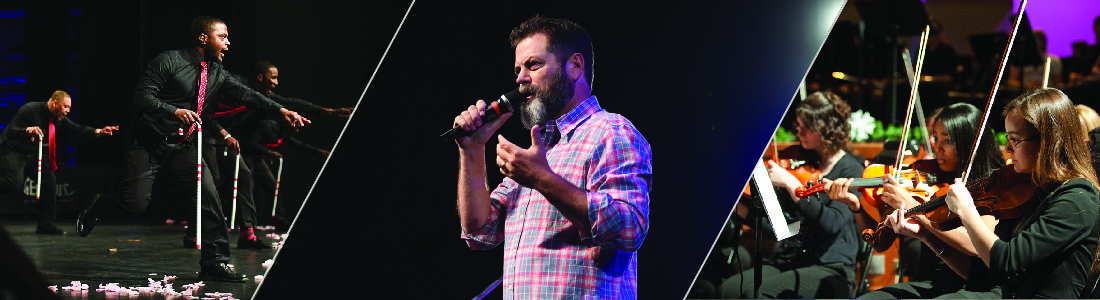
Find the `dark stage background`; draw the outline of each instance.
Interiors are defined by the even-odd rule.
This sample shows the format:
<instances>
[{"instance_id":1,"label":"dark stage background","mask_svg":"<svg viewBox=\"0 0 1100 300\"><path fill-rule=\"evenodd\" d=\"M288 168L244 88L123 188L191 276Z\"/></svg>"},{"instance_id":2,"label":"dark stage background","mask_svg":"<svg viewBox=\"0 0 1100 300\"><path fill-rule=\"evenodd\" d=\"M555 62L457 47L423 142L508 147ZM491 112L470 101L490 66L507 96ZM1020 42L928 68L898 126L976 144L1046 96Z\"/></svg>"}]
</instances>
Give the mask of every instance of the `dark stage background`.
<instances>
[{"instance_id":1,"label":"dark stage background","mask_svg":"<svg viewBox=\"0 0 1100 300\"><path fill-rule=\"evenodd\" d=\"M3 86L5 94L13 92L25 93L28 101L45 101L54 89L66 89L73 97L74 106L70 117L77 122L91 126L120 125L122 130L114 136L95 139L67 138L68 149L61 153L62 168L106 170L120 167L124 136L129 128L132 111L131 99L146 63L164 51L189 46L188 25L194 16L207 15L224 20L228 25L230 46L224 59L225 68L233 74L249 74L257 60L272 61L280 70L280 86L274 91L282 95L305 99L326 107L348 107L356 105L372 69L377 64L409 1L328 1L321 3L276 0L272 1L133 1L108 3L76 1L36 2L4 4L0 8L27 12L24 17L13 21L25 21L25 40L14 41L16 51L27 55L25 61L18 62L11 72L25 76L25 84ZM324 157L284 148L285 163L279 198L292 218L305 198L324 162ZM341 118L310 116L313 123L300 131L298 139L323 149L331 149L347 120ZM93 179L99 186L93 191L79 191L84 195L115 188L108 175ZM166 211L171 206L154 200L150 217L173 216ZM61 207L62 219L75 220L76 207Z\"/></svg>"},{"instance_id":2,"label":"dark stage background","mask_svg":"<svg viewBox=\"0 0 1100 300\"><path fill-rule=\"evenodd\" d=\"M639 296L643 299L682 299L780 118L787 108L843 2L782 0L747 3L598 3L579 8L561 4L416 2L293 228L291 235L257 294L257 299L280 299L292 294L326 298L344 294L354 298L383 296L471 298L501 275L503 250L471 251L460 238L455 201L458 151L453 143L436 137L451 126L453 116L478 99L494 98L514 88L513 57L507 38L510 29L534 14L571 19L585 27L593 37L595 53L594 92L605 109L628 117L652 145L655 173L651 195L650 231L639 253ZM410 3L406 1L192 1L184 3L153 1L114 3L65 2L61 5L39 3L29 10L50 12L54 17L34 16L41 25L81 10L73 26L44 26L29 51L48 51L48 36L69 36L78 59L72 61L73 75L61 79L47 74L69 57L66 51L35 59L48 66L28 66L27 94L34 101L57 88L74 87L74 119L87 125L129 124L130 98L145 63L162 51L185 46L186 24L196 15L212 15L228 22L231 45L224 60L229 71L245 72L256 59L268 59L280 67L281 83L276 92L332 107L355 105ZM303 199L323 160L288 152L280 199ZM76 140L75 166L119 166L122 138L118 136L99 140ZM301 132L302 138L322 148L332 146L344 123L336 119L317 118ZM512 120L498 132L521 145L529 145L528 132ZM490 174L490 182L500 182L500 174Z\"/></svg>"},{"instance_id":3,"label":"dark stage background","mask_svg":"<svg viewBox=\"0 0 1100 300\"><path fill-rule=\"evenodd\" d=\"M644 299L682 299L753 167L821 44L842 1L773 1L765 3L692 4L681 2L662 4L594 4L581 8L557 5L416 2L354 117L258 295L261 299L279 296L290 287L344 286L346 292L368 297L399 296L470 299L501 275L503 250L470 251L461 239L455 207L457 150L453 142L436 137L450 127L454 116L476 100L494 98L516 86L512 69L514 56L507 39L510 29L536 13L575 20L593 36L595 55L594 92L605 109L628 117L652 145L655 172L651 197L650 231L639 253L639 296ZM529 145L529 134L519 123L511 120L498 132L521 145ZM500 182L500 174L490 174L490 183ZM489 298L500 298L499 289Z\"/></svg>"}]
</instances>

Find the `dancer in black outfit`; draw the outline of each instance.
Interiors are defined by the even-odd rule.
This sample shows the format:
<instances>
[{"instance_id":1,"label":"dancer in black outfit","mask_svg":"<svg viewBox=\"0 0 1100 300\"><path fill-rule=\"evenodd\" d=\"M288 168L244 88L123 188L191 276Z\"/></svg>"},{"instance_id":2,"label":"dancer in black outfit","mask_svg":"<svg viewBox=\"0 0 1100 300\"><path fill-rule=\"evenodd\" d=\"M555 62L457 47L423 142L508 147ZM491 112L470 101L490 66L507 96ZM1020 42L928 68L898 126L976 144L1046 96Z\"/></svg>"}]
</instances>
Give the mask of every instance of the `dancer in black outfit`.
<instances>
[{"instance_id":1,"label":"dancer in black outfit","mask_svg":"<svg viewBox=\"0 0 1100 300\"><path fill-rule=\"evenodd\" d=\"M164 52L151 61L134 95L135 117L133 126L127 137L121 198L97 197L78 219L78 233L82 236L88 235L103 212L115 212L130 215L140 215L147 206L153 183L158 174L167 175L177 189L188 190L196 183L195 168L197 123L213 123L209 119L218 94L227 95L252 107L266 111L279 112L288 122L297 126L304 125L308 120L270 100L234 79L222 68L221 59L229 45L227 28L223 21L208 17L198 17L190 24L194 43L193 47ZM200 280L244 282L247 276L232 271L227 264L229 257L228 234L220 201L212 176L201 176L202 226ZM187 202L200 201L193 192L174 193ZM203 173L209 174L209 165L203 164Z\"/></svg>"},{"instance_id":2,"label":"dancer in black outfit","mask_svg":"<svg viewBox=\"0 0 1100 300\"><path fill-rule=\"evenodd\" d=\"M65 116L70 112L72 102L71 97L64 91L58 90L53 93L48 101L27 103L21 107L0 136L0 191L7 192L21 191L25 176L36 174L38 166L38 139L43 138L50 150L42 150L41 187L39 205L39 222L36 234L64 234L66 233L55 225L57 211L55 178L56 164L55 138L58 130L84 136L98 136L111 135L119 126L106 126L98 129L77 124Z\"/></svg>"}]
</instances>

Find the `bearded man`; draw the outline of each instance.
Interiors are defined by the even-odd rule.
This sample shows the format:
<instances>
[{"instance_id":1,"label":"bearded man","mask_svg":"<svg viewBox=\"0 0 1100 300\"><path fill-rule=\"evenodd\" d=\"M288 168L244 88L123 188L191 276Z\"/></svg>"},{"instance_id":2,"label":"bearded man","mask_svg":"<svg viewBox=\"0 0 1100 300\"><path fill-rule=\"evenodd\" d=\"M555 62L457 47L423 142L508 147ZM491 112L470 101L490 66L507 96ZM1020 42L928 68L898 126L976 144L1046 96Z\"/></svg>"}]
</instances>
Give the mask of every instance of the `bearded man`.
<instances>
[{"instance_id":1,"label":"bearded man","mask_svg":"<svg viewBox=\"0 0 1100 300\"><path fill-rule=\"evenodd\" d=\"M535 16L513 29L510 37L515 53L515 70L521 94L527 95L517 110L525 127L530 129L531 147L523 148L500 136L496 152L496 166L507 178L490 192L486 180L485 143L513 113L509 113L482 125L486 103L480 100L456 117L454 123L471 134L455 138L460 154L458 189L458 206L463 238L473 250L489 249L504 243L505 252L502 282L504 299L635 299L637 279L636 254L648 230L649 194L651 183L651 152L649 144L627 119L602 109L591 92L593 58L590 37L584 29L572 21Z\"/></svg>"}]
</instances>

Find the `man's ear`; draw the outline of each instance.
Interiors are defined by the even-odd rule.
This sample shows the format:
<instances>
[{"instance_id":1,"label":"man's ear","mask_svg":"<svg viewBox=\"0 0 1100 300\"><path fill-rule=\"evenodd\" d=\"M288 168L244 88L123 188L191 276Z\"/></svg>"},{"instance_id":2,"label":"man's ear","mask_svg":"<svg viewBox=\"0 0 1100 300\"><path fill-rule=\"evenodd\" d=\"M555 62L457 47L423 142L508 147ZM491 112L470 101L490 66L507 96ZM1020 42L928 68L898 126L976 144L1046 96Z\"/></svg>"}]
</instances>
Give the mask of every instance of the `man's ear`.
<instances>
[{"instance_id":1,"label":"man's ear","mask_svg":"<svg viewBox=\"0 0 1100 300\"><path fill-rule=\"evenodd\" d=\"M199 39L203 46L204 45L205 45L207 41L207 34L204 33L199 35Z\"/></svg>"},{"instance_id":2,"label":"man's ear","mask_svg":"<svg viewBox=\"0 0 1100 300\"><path fill-rule=\"evenodd\" d=\"M569 72L570 78L574 81L578 80L584 74L583 70L585 63L583 55L579 53L575 53L568 57L566 64L567 72Z\"/></svg>"}]
</instances>

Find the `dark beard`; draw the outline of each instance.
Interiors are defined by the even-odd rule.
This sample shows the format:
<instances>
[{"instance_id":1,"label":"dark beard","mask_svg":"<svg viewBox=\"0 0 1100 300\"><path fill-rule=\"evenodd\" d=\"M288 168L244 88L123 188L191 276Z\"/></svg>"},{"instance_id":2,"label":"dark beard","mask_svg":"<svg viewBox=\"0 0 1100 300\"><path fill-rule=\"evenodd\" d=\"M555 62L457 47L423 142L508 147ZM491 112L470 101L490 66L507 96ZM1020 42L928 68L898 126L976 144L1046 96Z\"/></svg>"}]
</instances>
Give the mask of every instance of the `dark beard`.
<instances>
[{"instance_id":1,"label":"dark beard","mask_svg":"<svg viewBox=\"0 0 1100 300\"><path fill-rule=\"evenodd\" d=\"M221 52L213 46L213 44L207 45L209 46L204 46L204 50L205 54L204 60L210 62L215 62L222 63L223 61L221 56Z\"/></svg>"},{"instance_id":2,"label":"dark beard","mask_svg":"<svg viewBox=\"0 0 1100 300\"><path fill-rule=\"evenodd\" d=\"M533 98L522 103L519 111L523 125L529 130L535 125L544 125L549 121L551 114L555 114L561 112L573 96L574 92L573 82L570 81L563 69L559 69L556 75L553 77L549 86L533 86L529 84L521 86L520 92L526 95L533 95Z\"/></svg>"}]
</instances>

